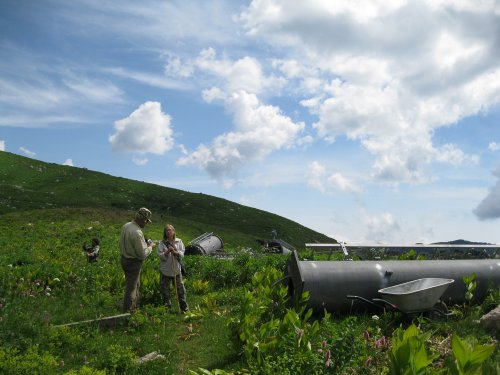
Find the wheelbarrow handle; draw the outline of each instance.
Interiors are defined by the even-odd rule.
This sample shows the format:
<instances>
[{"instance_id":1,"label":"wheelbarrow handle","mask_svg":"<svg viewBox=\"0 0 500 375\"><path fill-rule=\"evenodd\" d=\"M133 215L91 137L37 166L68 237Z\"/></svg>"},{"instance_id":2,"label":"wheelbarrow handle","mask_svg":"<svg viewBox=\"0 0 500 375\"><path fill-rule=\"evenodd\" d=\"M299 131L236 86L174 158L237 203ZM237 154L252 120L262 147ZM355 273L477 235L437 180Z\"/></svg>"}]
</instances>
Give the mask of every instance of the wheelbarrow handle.
<instances>
[{"instance_id":1,"label":"wheelbarrow handle","mask_svg":"<svg viewBox=\"0 0 500 375\"><path fill-rule=\"evenodd\" d=\"M390 307L391 308L395 310L399 310L398 307L390 302L383 299L374 298L373 301L382 303L383 304Z\"/></svg>"},{"instance_id":2,"label":"wheelbarrow handle","mask_svg":"<svg viewBox=\"0 0 500 375\"><path fill-rule=\"evenodd\" d=\"M384 309L384 306L379 304L380 303L373 302L376 300L373 300L373 301L360 296L354 295L346 295L346 298L349 299L353 299L360 300L381 309Z\"/></svg>"}]
</instances>

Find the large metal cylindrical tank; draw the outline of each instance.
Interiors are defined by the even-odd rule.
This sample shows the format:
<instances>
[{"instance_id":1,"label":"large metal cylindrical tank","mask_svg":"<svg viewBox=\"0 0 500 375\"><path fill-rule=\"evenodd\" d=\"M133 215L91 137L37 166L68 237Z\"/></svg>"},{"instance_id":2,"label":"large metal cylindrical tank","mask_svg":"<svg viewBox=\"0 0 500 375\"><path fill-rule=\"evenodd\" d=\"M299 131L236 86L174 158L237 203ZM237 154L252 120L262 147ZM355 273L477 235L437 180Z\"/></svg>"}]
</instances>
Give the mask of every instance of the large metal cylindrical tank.
<instances>
[{"instance_id":1,"label":"large metal cylindrical tank","mask_svg":"<svg viewBox=\"0 0 500 375\"><path fill-rule=\"evenodd\" d=\"M500 283L500 259L456 260L366 261L299 261L295 251L290 258L288 265L289 287L289 294L297 299L303 291L307 291L311 294L307 305L319 313L325 309L330 312L348 312L354 310L370 308L370 304L365 304L361 301L348 300L347 295L356 295L367 299L380 298L377 290L422 278L446 278L455 280L442 295L441 300L448 304L461 303L465 301L466 288L462 280L464 276L474 274L477 285L474 295L476 300L483 300L489 286L498 287Z\"/></svg>"},{"instance_id":2,"label":"large metal cylindrical tank","mask_svg":"<svg viewBox=\"0 0 500 375\"><path fill-rule=\"evenodd\" d=\"M211 233L205 233L192 241L187 245L185 251L185 255L210 255L218 251L222 251L224 246L223 241L218 235Z\"/></svg>"}]
</instances>

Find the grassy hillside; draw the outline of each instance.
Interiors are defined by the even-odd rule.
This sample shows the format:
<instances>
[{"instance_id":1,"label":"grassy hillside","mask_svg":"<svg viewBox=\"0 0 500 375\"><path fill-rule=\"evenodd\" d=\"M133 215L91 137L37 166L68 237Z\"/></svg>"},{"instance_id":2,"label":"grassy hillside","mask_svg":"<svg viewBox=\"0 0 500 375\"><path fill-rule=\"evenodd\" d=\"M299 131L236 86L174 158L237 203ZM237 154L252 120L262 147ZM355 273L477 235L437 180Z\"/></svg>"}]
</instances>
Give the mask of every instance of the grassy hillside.
<instances>
[{"instance_id":1,"label":"grassy hillside","mask_svg":"<svg viewBox=\"0 0 500 375\"><path fill-rule=\"evenodd\" d=\"M297 247L302 247L307 242L331 242L332 239L292 221L274 214L245 206L223 199L203 194L190 193L185 191L113 176L81 168L43 162L6 152L0 152L0 214L41 209L93 208L108 209L114 212L126 213L125 218L129 219L134 211L143 205L153 210L153 220L157 226L171 221L178 227L182 227L186 239L190 240L206 232L215 232L223 238L226 246L256 246L256 240L269 240L274 229L277 233L279 238Z\"/></svg>"}]
</instances>

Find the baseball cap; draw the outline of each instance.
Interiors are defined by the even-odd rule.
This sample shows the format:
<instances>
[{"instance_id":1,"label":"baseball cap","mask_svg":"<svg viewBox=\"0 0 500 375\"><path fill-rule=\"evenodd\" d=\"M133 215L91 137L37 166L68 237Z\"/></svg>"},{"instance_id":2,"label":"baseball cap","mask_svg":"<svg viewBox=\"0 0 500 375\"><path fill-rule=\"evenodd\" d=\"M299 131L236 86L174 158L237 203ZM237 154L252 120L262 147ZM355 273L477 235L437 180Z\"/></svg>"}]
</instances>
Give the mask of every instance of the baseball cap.
<instances>
[{"instance_id":1,"label":"baseball cap","mask_svg":"<svg viewBox=\"0 0 500 375\"><path fill-rule=\"evenodd\" d=\"M145 220L148 222L152 222L151 219L152 214L150 210L144 207L141 207L136 214L136 218Z\"/></svg>"}]
</instances>

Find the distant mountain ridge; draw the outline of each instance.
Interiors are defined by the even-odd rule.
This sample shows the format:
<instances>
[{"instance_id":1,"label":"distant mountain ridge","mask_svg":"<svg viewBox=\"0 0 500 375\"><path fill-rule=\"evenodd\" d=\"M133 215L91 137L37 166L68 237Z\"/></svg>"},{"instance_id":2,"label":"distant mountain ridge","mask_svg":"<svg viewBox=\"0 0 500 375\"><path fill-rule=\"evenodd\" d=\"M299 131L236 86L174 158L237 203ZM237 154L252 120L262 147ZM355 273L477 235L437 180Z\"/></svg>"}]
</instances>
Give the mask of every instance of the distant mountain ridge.
<instances>
[{"instance_id":1,"label":"distant mountain ridge","mask_svg":"<svg viewBox=\"0 0 500 375\"><path fill-rule=\"evenodd\" d=\"M454 245L495 245L490 243L484 242L473 242L461 239L457 239L459 240L455 240L446 242L440 242L432 243L438 245L444 244L443 245L447 244Z\"/></svg>"},{"instance_id":2,"label":"distant mountain ridge","mask_svg":"<svg viewBox=\"0 0 500 375\"><path fill-rule=\"evenodd\" d=\"M277 237L297 247L301 247L308 242L332 242L332 238L308 228L281 216L216 197L200 193L193 193L181 190L114 176L81 168L44 162L3 151L0 154L0 215L27 210L78 208L106 208L133 212L144 205L153 211L153 219L159 222L176 219L187 221L199 231L215 231L224 232L237 236L239 232L247 238L268 239L275 233Z\"/></svg>"}]
</instances>

